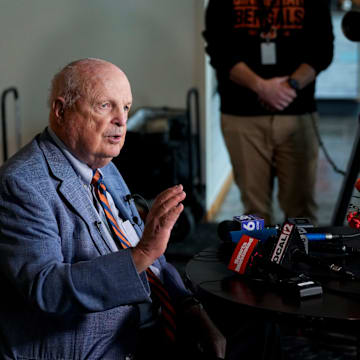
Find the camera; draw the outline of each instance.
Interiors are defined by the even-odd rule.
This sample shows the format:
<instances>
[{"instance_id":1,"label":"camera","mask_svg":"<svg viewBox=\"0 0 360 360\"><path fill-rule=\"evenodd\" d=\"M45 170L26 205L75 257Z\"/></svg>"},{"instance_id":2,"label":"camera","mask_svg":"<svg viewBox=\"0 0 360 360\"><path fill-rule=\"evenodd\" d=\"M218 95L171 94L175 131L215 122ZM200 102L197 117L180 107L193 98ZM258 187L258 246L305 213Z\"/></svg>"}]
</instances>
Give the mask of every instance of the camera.
<instances>
[{"instance_id":1,"label":"camera","mask_svg":"<svg viewBox=\"0 0 360 360\"><path fill-rule=\"evenodd\" d=\"M360 40L360 11L358 10L352 10L348 12L347 12L344 16L341 23L343 34L344 32L345 37L351 41L359 42Z\"/></svg>"}]
</instances>

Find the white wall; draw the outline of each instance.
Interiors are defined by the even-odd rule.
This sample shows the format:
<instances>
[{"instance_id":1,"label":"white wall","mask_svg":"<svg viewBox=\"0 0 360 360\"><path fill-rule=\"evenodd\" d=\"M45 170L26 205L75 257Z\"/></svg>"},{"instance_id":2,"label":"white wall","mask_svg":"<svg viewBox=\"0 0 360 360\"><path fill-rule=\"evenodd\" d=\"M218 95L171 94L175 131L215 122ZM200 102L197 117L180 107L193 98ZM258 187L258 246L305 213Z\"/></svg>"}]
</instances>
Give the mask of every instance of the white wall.
<instances>
[{"instance_id":1,"label":"white wall","mask_svg":"<svg viewBox=\"0 0 360 360\"><path fill-rule=\"evenodd\" d=\"M195 86L200 90L202 125L202 135L207 136L213 132L216 138L221 135L215 131L207 132L218 120L216 116L217 109L205 112L205 60L201 32L203 28L204 2L199 0L60 0L0 0L0 92L10 86L16 86L20 94L20 100L22 144L25 144L46 126L48 110L46 104L50 81L54 73L69 62L79 58L90 57L104 58L120 66L127 74L132 85L135 109L144 106L166 106L185 108L185 96L188 89ZM218 145L212 134L209 142L202 141L203 161L203 172L212 179L207 179L207 209L211 205L222 182L216 174L219 161L219 153L212 144ZM10 154L15 153L13 100L11 96L6 98Z\"/></svg>"},{"instance_id":2,"label":"white wall","mask_svg":"<svg viewBox=\"0 0 360 360\"><path fill-rule=\"evenodd\" d=\"M207 188L206 199L207 208L210 209L211 206L215 201L224 183L231 172L231 166L227 150L226 149L221 131L220 120L220 99L217 90L216 76L214 71L209 62L209 57L205 55L204 62L204 103L205 133L206 151L205 155ZM203 0L204 10L206 7L209 0Z\"/></svg>"},{"instance_id":3,"label":"white wall","mask_svg":"<svg viewBox=\"0 0 360 360\"><path fill-rule=\"evenodd\" d=\"M104 58L117 64L126 72L132 84L135 107L150 105L156 106L164 105L181 107L185 106L185 93L189 87L196 85L196 63L194 54L201 35L196 33L196 5L194 0L171 1L165 0L79 0L75 1L69 0L0 0L0 46L1 50L0 73L0 90L13 84L20 89L24 141L28 140L45 126L47 119L47 111L45 105L50 80L55 71L74 59L85 57L97 57Z\"/></svg>"},{"instance_id":4,"label":"white wall","mask_svg":"<svg viewBox=\"0 0 360 360\"><path fill-rule=\"evenodd\" d=\"M231 171L231 166L227 150L226 149L221 131L220 118L220 99L218 94L216 91L216 82L214 72L209 63L209 58L206 58L206 84L205 99L206 105L205 109L206 125L206 163L208 166L206 167L207 189L207 204L213 204L223 185Z\"/></svg>"},{"instance_id":5,"label":"white wall","mask_svg":"<svg viewBox=\"0 0 360 360\"><path fill-rule=\"evenodd\" d=\"M333 29L335 38L334 45L334 57L331 65L325 71L321 73L317 79L316 96L319 99L331 99L360 100L360 69L359 65L360 53L360 48L359 43L350 41L344 36L341 25L344 14L344 12L335 11L332 13Z\"/></svg>"}]
</instances>

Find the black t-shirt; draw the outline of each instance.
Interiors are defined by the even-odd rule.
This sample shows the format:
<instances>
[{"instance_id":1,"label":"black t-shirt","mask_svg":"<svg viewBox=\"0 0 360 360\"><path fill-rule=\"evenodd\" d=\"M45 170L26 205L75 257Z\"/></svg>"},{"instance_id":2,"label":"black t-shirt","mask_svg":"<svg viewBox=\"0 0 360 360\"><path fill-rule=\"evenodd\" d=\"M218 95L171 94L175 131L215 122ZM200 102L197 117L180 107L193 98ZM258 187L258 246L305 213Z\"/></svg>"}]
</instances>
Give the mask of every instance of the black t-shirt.
<instances>
[{"instance_id":1,"label":"black t-shirt","mask_svg":"<svg viewBox=\"0 0 360 360\"><path fill-rule=\"evenodd\" d=\"M230 80L229 75L230 69L237 63L243 61L256 73L263 78L269 78L281 76L290 76L300 64L306 63L313 67L318 73L328 67L332 60L333 54L333 34L329 4L327 0L210 0L206 13L206 28L204 32L204 37L207 43L206 50L210 57L211 63L216 70L218 82L218 88L221 98L221 112L236 115L264 115L270 113L259 104L257 94L248 89L237 84ZM316 107L314 98L315 82L298 92L298 96L290 106L280 113L285 114L298 114L316 111ZM276 46L276 63L272 65L261 65L261 43L265 41L260 35L270 28L274 29L276 36L274 40Z\"/></svg>"}]
</instances>

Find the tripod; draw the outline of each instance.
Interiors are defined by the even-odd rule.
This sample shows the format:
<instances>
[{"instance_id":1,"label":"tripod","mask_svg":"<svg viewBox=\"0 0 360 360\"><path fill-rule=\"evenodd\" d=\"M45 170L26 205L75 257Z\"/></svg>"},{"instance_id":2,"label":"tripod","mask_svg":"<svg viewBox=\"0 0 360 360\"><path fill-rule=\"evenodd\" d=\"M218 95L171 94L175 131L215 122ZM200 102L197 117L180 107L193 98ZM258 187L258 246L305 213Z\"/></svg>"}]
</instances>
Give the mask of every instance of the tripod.
<instances>
[{"instance_id":1,"label":"tripod","mask_svg":"<svg viewBox=\"0 0 360 360\"><path fill-rule=\"evenodd\" d=\"M340 191L333 214L331 222L331 226L342 226L344 222L349 204L353 191L355 183L359 173L360 169L360 114L358 119L359 123L355 139L353 146L351 155L346 172Z\"/></svg>"}]
</instances>

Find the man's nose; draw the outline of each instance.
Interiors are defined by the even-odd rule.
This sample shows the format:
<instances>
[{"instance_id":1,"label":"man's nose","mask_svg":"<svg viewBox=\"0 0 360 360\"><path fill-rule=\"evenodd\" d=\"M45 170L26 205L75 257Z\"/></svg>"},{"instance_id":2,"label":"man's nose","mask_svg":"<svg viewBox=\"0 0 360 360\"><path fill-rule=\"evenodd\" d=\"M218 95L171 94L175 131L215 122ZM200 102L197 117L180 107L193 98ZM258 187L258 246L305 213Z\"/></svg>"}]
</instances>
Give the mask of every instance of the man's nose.
<instances>
[{"instance_id":1,"label":"man's nose","mask_svg":"<svg viewBox=\"0 0 360 360\"><path fill-rule=\"evenodd\" d=\"M128 118L128 116L127 112L123 110L119 110L118 112L117 110L112 121L115 124L119 126L125 126Z\"/></svg>"}]
</instances>

